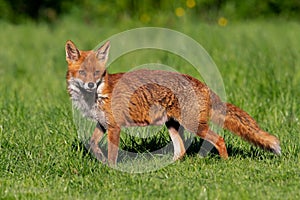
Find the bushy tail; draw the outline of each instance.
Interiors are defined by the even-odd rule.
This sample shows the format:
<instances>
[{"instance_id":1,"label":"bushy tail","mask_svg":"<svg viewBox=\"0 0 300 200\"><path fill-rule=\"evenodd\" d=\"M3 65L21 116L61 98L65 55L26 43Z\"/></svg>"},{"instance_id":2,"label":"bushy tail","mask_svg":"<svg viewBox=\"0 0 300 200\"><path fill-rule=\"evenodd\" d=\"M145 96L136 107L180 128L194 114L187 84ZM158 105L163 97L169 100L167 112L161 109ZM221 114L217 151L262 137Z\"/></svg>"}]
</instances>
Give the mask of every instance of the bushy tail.
<instances>
[{"instance_id":1,"label":"bushy tail","mask_svg":"<svg viewBox=\"0 0 300 200\"><path fill-rule=\"evenodd\" d=\"M225 103L221 101L219 97L215 94L211 92L212 107L211 118L212 122L217 124L230 131L241 137L245 140L253 144L262 148L270 151L278 155L282 154L281 153L280 143L277 137L271 135L267 132L261 130L257 123L249 114L237 107L229 103Z\"/></svg>"}]
</instances>

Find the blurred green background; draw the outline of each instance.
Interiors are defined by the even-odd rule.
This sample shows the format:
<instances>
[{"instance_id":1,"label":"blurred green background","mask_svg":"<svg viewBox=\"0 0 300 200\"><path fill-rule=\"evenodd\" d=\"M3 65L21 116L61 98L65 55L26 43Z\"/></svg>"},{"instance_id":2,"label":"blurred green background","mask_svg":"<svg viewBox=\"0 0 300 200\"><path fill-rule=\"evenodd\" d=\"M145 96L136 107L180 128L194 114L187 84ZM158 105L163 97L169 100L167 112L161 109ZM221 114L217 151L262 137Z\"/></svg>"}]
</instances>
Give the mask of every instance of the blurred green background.
<instances>
[{"instance_id":1,"label":"blurred green background","mask_svg":"<svg viewBox=\"0 0 300 200\"><path fill-rule=\"evenodd\" d=\"M158 23L162 24L162 17L164 23L176 23L176 17L183 18L191 18L206 21L214 21L223 17L230 20L240 20L260 18L270 18L279 17L287 19L300 20L300 0L249 0L245 1L235 0L181 0L177 1L163 0L125 0L115 1L93 0L66 0L62 1L54 0L0 0L0 18L15 23L21 23L28 20L54 22L60 19L60 17L70 14L79 19L84 19L85 23L96 22L120 22L120 20L137 20L144 24L149 24L153 25ZM224 25L225 22L221 20L219 23Z\"/></svg>"}]
</instances>

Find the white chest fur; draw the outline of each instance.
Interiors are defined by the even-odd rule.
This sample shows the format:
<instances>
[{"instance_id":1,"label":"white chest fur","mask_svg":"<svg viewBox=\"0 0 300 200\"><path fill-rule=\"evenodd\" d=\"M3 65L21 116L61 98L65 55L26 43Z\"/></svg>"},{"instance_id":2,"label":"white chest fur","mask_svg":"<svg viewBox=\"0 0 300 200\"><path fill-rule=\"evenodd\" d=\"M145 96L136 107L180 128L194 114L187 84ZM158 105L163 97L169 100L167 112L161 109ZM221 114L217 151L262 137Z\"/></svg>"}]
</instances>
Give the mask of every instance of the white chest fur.
<instances>
[{"instance_id":1,"label":"white chest fur","mask_svg":"<svg viewBox=\"0 0 300 200\"><path fill-rule=\"evenodd\" d=\"M68 89L71 96L72 103L74 108L79 110L82 114L83 116L91 119L98 122L103 126L106 127L106 120L104 112L97 108L97 102L96 104L97 97L96 90L94 91L88 91L81 87L82 83L81 80L75 79L71 79L69 82Z\"/></svg>"}]
</instances>

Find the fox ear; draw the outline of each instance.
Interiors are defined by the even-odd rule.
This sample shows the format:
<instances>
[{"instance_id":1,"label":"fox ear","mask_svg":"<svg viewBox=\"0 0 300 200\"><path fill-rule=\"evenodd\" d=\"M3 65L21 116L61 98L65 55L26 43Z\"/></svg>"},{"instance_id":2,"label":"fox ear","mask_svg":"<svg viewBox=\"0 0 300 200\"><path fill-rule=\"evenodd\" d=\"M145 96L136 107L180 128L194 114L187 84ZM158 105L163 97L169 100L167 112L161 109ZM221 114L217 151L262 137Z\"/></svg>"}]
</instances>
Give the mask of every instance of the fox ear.
<instances>
[{"instance_id":1,"label":"fox ear","mask_svg":"<svg viewBox=\"0 0 300 200\"><path fill-rule=\"evenodd\" d=\"M66 60L68 61L75 62L73 61L78 61L80 57L80 53L76 46L75 45L71 40L68 40L66 43L65 47L66 55Z\"/></svg>"},{"instance_id":2,"label":"fox ear","mask_svg":"<svg viewBox=\"0 0 300 200\"><path fill-rule=\"evenodd\" d=\"M109 52L110 46L110 41L107 41L106 43L99 48L96 52L96 56L99 61L102 62L106 63L108 59Z\"/></svg>"}]
</instances>

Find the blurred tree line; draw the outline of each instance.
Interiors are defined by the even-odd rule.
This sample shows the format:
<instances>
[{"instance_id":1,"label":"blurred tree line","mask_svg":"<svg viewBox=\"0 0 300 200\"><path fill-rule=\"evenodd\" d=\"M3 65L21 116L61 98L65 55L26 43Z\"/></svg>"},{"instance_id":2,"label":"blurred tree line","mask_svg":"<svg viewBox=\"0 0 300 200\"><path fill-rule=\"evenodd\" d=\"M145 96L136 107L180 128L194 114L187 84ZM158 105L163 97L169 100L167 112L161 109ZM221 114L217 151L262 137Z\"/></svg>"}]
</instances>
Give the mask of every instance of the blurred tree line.
<instances>
[{"instance_id":1,"label":"blurred tree line","mask_svg":"<svg viewBox=\"0 0 300 200\"><path fill-rule=\"evenodd\" d=\"M62 15L73 14L82 16L87 20L92 20L109 16L110 18L119 19L123 17L136 18L146 22L151 20L151 16L158 14L162 14L166 15L171 14L181 17L185 15L202 18L207 20L222 16L232 19L240 20L241 19L266 18L271 17L283 17L289 19L300 19L300 0L249 0L245 1L239 0L180 0L176 1L166 0L122 0L116 1L94 0L65 0L61 1L57 0L0 0L0 19L16 23L20 23L27 20L35 20L39 21L43 20L51 22L55 21Z\"/></svg>"}]
</instances>

